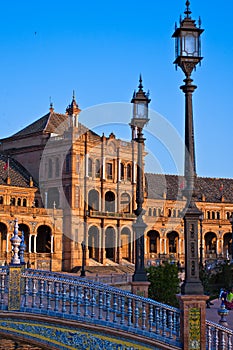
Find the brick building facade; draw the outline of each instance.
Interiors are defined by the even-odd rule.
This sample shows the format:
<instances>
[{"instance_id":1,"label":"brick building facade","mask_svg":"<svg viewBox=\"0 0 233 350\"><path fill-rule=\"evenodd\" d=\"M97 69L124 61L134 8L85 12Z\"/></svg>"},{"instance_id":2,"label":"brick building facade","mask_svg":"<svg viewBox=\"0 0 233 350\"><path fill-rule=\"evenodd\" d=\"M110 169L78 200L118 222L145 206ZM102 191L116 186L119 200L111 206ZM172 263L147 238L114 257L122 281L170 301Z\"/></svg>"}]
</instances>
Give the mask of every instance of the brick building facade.
<instances>
[{"instance_id":1,"label":"brick building facade","mask_svg":"<svg viewBox=\"0 0 233 350\"><path fill-rule=\"evenodd\" d=\"M20 231L24 231L26 246L26 261L29 266L57 271L70 271L75 267L81 265L82 253L81 242L85 242L86 250L86 265L134 264L135 239L132 225L135 220L135 208L137 165L137 148L134 141L126 142L116 138L114 134L100 136L87 128L79 122L80 110L74 96L64 115L56 113L51 105L49 113L15 134L1 140L0 177L0 255L2 264L10 261L11 254L10 241L14 218L18 219ZM157 264L164 260L174 260L184 264L184 245L183 212L185 201L182 195L183 178L173 175L145 174L145 199L144 206L146 213L144 217L147 227L145 234L145 265ZM198 208L203 212L202 233L203 261L211 261L231 258L231 244L232 240L231 227L229 219L233 212L233 179L218 179L198 177L195 185ZM199 246L201 247L201 230L199 230ZM9 169L5 169L8 162Z\"/></svg>"}]
</instances>

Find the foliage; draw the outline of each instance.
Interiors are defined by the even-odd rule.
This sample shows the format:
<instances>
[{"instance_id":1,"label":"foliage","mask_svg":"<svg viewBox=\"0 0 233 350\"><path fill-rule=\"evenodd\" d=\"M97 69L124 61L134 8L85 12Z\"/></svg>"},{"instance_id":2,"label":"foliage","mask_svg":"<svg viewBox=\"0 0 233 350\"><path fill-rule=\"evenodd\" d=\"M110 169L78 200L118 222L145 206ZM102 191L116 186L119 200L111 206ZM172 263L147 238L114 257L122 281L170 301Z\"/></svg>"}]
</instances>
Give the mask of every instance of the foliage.
<instances>
[{"instance_id":1,"label":"foliage","mask_svg":"<svg viewBox=\"0 0 233 350\"><path fill-rule=\"evenodd\" d=\"M167 304L173 306L178 307L179 304L176 295L180 291L179 287L178 268L176 264L172 264L165 262L164 264L157 266L152 266L147 269L149 282L151 283L149 289L149 297L159 302Z\"/></svg>"},{"instance_id":2,"label":"foliage","mask_svg":"<svg viewBox=\"0 0 233 350\"><path fill-rule=\"evenodd\" d=\"M212 296L212 297L216 297L218 294L221 288L225 288L227 290L231 290L231 289L233 285L233 266L232 264L224 263L225 264L220 264L208 269L209 268L204 268L200 270L200 278L203 284L204 290L205 293Z\"/></svg>"}]
</instances>

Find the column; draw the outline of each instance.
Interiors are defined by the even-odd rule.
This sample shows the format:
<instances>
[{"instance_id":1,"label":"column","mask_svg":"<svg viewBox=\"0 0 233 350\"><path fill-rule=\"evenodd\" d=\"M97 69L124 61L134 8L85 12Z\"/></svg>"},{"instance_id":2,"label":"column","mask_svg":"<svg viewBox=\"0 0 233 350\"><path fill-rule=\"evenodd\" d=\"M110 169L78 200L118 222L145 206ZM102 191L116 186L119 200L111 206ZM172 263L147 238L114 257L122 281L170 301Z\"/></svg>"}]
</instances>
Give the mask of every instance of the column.
<instances>
[{"instance_id":1,"label":"column","mask_svg":"<svg viewBox=\"0 0 233 350\"><path fill-rule=\"evenodd\" d=\"M121 161L122 160L118 159L118 182L121 182Z\"/></svg>"},{"instance_id":2,"label":"column","mask_svg":"<svg viewBox=\"0 0 233 350\"><path fill-rule=\"evenodd\" d=\"M9 235L11 234L7 233L6 246L6 250L7 254L9 251Z\"/></svg>"},{"instance_id":3,"label":"column","mask_svg":"<svg viewBox=\"0 0 233 350\"><path fill-rule=\"evenodd\" d=\"M37 235L34 235L34 253L37 253Z\"/></svg>"},{"instance_id":4,"label":"column","mask_svg":"<svg viewBox=\"0 0 233 350\"><path fill-rule=\"evenodd\" d=\"M31 242L32 236L30 232L29 237L29 243L28 252L31 253Z\"/></svg>"},{"instance_id":5,"label":"column","mask_svg":"<svg viewBox=\"0 0 233 350\"><path fill-rule=\"evenodd\" d=\"M85 177L88 177L88 166L89 156L88 152L85 156Z\"/></svg>"},{"instance_id":6,"label":"column","mask_svg":"<svg viewBox=\"0 0 233 350\"><path fill-rule=\"evenodd\" d=\"M53 249L54 251L54 237L55 236L51 235L51 253L54 253Z\"/></svg>"},{"instance_id":7,"label":"column","mask_svg":"<svg viewBox=\"0 0 233 350\"><path fill-rule=\"evenodd\" d=\"M165 237L164 240L164 253L166 256L167 252L167 246L166 248L167 243L167 239Z\"/></svg>"},{"instance_id":8,"label":"column","mask_svg":"<svg viewBox=\"0 0 233 350\"><path fill-rule=\"evenodd\" d=\"M181 240L178 236L178 251L177 252L179 257L181 251L180 242L181 244Z\"/></svg>"},{"instance_id":9,"label":"column","mask_svg":"<svg viewBox=\"0 0 233 350\"><path fill-rule=\"evenodd\" d=\"M105 157L103 157L102 166L102 179L105 180L106 178L106 161Z\"/></svg>"},{"instance_id":10,"label":"column","mask_svg":"<svg viewBox=\"0 0 233 350\"><path fill-rule=\"evenodd\" d=\"M136 161L134 161L133 164L133 182L135 185L136 181Z\"/></svg>"},{"instance_id":11,"label":"column","mask_svg":"<svg viewBox=\"0 0 233 350\"><path fill-rule=\"evenodd\" d=\"M44 193L44 200L45 204L44 202L45 209L47 209L48 199L48 193L46 190Z\"/></svg>"}]
</instances>

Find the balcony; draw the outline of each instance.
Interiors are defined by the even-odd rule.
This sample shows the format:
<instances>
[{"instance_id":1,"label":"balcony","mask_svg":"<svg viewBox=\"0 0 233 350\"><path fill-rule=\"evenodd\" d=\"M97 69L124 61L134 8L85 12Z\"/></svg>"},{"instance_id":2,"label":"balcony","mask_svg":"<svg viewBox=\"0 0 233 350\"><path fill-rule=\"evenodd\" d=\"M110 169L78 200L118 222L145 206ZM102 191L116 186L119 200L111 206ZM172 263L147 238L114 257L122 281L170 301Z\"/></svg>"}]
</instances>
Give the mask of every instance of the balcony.
<instances>
[{"instance_id":1,"label":"balcony","mask_svg":"<svg viewBox=\"0 0 233 350\"><path fill-rule=\"evenodd\" d=\"M88 210L87 212L87 216L94 218L108 218L132 220L136 219L136 218L135 214L131 213L126 213L110 212L98 211L92 210Z\"/></svg>"},{"instance_id":2,"label":"balcony","mask_svg":"<svg viewBox=\"0 0 233 350\"><path fill-rule=\"evenodd\" d=\"M9 214L13 217L19 215L19 214L22 215L24 214L33 216L33 218L36 218L38 216L42 216L53 215L54 209L49 209L33 207L25 207L21 206L5 205L1 204L0 207L0 213ZM61 216L63 212L61 209L56 209L56 216Z\"/></svg>"}]
</instances>

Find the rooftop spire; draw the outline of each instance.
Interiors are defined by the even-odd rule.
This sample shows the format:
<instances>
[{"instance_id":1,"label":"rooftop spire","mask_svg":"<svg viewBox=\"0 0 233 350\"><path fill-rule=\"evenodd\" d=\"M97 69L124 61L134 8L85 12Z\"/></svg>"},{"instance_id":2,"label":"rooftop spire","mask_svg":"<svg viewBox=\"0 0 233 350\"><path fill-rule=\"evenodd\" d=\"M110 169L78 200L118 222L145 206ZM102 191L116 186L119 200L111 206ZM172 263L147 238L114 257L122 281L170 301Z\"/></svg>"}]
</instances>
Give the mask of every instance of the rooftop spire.
<instances>
[{"instance_id":1,"label":"rooftop spire","mask_svg":"<svg viewBox=\"0 0 233 350\"><path fill-rule=\"evenodd\" d=\"M190 18L191 13L192 13L190 9L190 1L188 0L186 2L186 9L184 13L186 14L186 18Z\"/></svg>"},{"instance_id":2,"label":"rooftop spire","mask_svg":"<svg viewBox=\"0 0 233 350\"><path fill-rule=\"evenodd\" d=\"M53 104L51 99L51 95L49 99L50 101L50 113L53 113L54 111Z\"/></svg>"},{"instance_id":3,"label":"rooftop spire","mask_svg":"<svg viewBox=\"0 0 233 350\"><path fill-rule=\"evenodd\" d=\"M75 91L73 90L72 100L71 104L67 107L66 112L67 115L77 115L79 114L81 110L80 110L75 98Z\"/></svg>"},{"instance_id":4,"label":"rooftop spire","mask_svg":"<svg viewBox=\"0 0 233 350\"><path fill-rule=\"evenodd\" d=\"M138 85L139 91L143 91L142 79L142 75L140 73L139 80L139 87Z\"/></svg>"}]
</instances>

